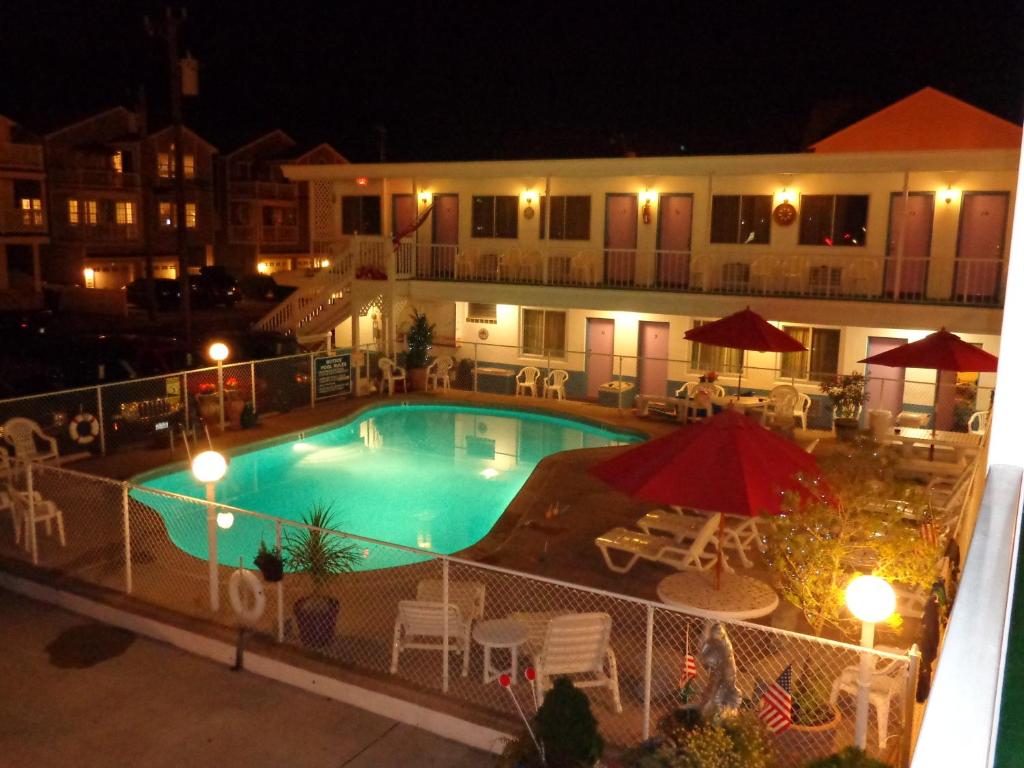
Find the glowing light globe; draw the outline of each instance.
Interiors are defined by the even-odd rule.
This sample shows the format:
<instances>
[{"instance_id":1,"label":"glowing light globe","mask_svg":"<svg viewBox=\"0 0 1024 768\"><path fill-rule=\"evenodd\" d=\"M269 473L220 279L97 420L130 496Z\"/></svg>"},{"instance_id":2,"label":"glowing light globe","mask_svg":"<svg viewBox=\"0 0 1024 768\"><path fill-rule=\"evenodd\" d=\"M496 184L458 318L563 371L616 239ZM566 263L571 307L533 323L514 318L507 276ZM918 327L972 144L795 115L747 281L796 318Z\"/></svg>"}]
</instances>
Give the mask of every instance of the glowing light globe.
<instances>
[{"instance_id":1,"label":"glowing light globe","mask_svg":"<svg viewBox=\"0 0 1024 768\"><path fill-rule=\"evenodd\" d=\"M230 351L227 345L222 342L214 342L208 349L208 355L210 359L220 363L229 356Z\"/></svg>"},{"instance_id":2,"label":"glowing light globe","mask_svg":"<svg viewBox=\"0 0 1024 768\"><path fill-rule=\"evenodd\" d=\"M890 584L880 577L863 575L853 579L846 589L846 602L852 613L863 622L876 623L886 620L895 610L896 602L896 596Z\"/></svg>"},{"instance_id":3,"label":"glowing light globe","mask_svg":"<svg viewBox=\"0 0 1024 768\"><path fill-rule=\"evenodd\" d=\"M226 474L227 463L224 457L216 451L209 450L197 454L193 459L191 468L194 476L200 483L214 483L220 480Z\"/></svg>"}]
</instances>

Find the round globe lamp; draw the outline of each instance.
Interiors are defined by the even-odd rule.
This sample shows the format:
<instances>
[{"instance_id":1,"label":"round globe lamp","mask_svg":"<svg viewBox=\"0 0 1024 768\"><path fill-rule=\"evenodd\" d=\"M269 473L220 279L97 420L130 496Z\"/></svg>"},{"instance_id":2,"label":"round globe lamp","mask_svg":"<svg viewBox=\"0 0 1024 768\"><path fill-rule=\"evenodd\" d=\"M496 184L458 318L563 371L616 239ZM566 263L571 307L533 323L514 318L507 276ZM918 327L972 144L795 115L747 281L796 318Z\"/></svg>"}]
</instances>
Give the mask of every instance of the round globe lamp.
<instances>
[{"instance_id":1,"label":"round globe lamp","mask_svg":"<svg viewBox=\"0 0 1024 768\"><path fill-rule=\"evenodd\" d=\"M896 597L892 586L879 576L863 575L854 578L847 587L845 595L847 605L853 615L862 622L861 646L866 650L860 654L855 725L855 743L861 750L866 749L867 738L869 697L876 656L871 652L874 642L874 628L876 623L887 620L893 613L896 606Z\"/></svg>"},{"instance_id":2,"label":"round globe lamp","mask_svg":"<svg viewBox=\"0 0 1024 768\"><path fill-rule=\"evenodd\" d=\"M230 350L226 344L222 342L214 342L209 346L207 354L210 359L215 361L217 365L219 415L220 429L222 433L225 427L224 388L223 361L229 356Z\"/></svg>"}]
</instances>

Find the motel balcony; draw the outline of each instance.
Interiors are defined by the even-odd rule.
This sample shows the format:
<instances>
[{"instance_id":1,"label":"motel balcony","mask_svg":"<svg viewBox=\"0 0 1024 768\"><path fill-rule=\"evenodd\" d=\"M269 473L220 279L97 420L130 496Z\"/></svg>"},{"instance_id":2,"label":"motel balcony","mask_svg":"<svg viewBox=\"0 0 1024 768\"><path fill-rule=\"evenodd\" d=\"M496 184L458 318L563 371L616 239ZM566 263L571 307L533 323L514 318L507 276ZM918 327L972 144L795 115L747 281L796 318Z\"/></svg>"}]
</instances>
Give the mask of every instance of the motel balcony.
<instances>
[{"instance_id":1,"label":"motel balcony","mask_svg":"<svg viewBox=\"0 0 1024 768\"><path fill-rule=\"evenodd\" d=\"M140 240L140 228L138 224L99 223L92 225L71 226L65 225L60 227L55 236L62 240L95 243L125 243L136 242Z\"/></svg>"},{"instance_id":2,"label":"motel balcony","mask_svg":"<svg viewBox=\"0 0 1024 768\"><path fill-rule=\"evenodd\" d=\"M16 236L33 235L46 235L48 230L44 211L15 209L5 209L0 206L0 235L12 235Z\"/></svg>"},{"instance_id":3,"label":"motel balcony","mask_svg":"<svg viewBox=\"0 0 1024 768\"><path fill-rule=\"evenodd\" d=\"M125 189L138 188L140 184L140 174L129 172L118 172L108 169L72 167L65 168L54 168L49 171L49 178L56 185L68 187L82 187L116 189Z\"/></svg>"},{"instance_id":4,"label":"motel balcony","mask_svg":"<svg viewBox=\"0 0 1024 768\"><path fill-rule=\"evenodd\" d=\"M2 143L0 147L0 168L6 168L19 170L42 171L44 166L43 159L43 150L41 145L13 143Z\"/></svg>"}]
</instances>

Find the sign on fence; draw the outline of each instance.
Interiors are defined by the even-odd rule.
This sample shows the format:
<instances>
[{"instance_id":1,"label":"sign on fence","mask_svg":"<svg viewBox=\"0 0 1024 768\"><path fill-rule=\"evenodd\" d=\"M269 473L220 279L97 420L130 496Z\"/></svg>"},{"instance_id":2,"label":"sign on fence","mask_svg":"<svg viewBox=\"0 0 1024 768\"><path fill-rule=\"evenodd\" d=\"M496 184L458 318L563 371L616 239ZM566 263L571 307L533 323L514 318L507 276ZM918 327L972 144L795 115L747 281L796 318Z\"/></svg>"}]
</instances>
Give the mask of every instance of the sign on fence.
<instances>
[{"instance_id":1,"label":"sign on fence","mask_svg":"<svg viewBox=\"0 0 1024 768\"><path fill-rule=\"evenodd\" d=\"M317 399L325 398L345 394L351 394L352 389L351 372L351 353L315 358L315 390Z\"/></svg>"}]
</instances>

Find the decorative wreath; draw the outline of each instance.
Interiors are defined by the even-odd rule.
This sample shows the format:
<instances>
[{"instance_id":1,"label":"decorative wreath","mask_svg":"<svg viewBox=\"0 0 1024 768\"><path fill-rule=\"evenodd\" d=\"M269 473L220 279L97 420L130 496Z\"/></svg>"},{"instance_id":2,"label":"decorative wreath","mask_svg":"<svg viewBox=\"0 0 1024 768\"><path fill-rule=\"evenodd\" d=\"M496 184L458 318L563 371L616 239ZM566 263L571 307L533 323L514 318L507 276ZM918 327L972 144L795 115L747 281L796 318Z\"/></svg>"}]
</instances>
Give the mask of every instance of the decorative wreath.
<instances>
[{"instance_id":1,"label":"decorative wreath","mask_svg":"<svg viewBox=\"0 0 1024 768\"><path fill-rule=\"evenodd\" d=\"M790 202L784 202L775 207L773 213L773 217L776 223L782 226L787 226L791 224L795 221L797 214L796 208Z\"/></svg>"}]
</instances>

